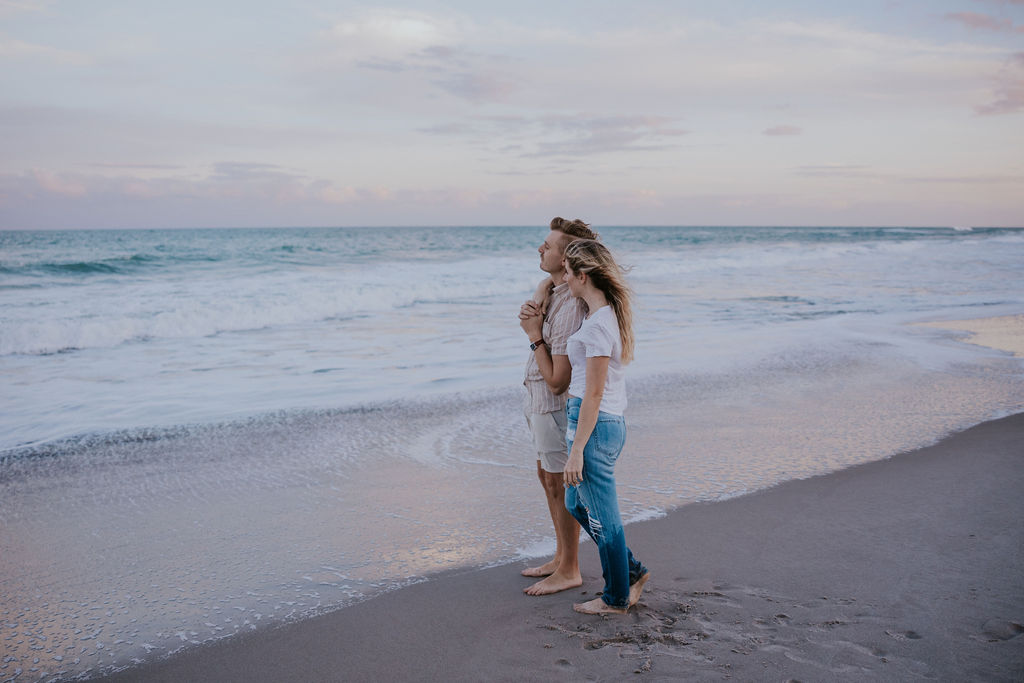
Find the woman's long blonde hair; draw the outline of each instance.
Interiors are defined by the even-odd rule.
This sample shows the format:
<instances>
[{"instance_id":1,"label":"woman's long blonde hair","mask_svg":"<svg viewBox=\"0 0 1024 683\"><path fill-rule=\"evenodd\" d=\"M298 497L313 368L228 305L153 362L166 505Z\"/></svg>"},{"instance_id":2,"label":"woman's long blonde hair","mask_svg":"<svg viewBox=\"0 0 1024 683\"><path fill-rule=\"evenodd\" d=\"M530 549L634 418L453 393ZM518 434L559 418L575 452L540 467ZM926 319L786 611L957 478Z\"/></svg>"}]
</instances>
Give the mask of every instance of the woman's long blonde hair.
<instances>
[{"instance_id":1,"label":"woman's long blonde hair","mask_svg":"<svg viewBox=\"0 0 1024 683\"><path fill-rule=\"evenodd\" d=\"M625 279L626 270L616 263L610 251L602 243L588 239L579 239L571 242L565 249L564 257L569 268L574 274L585 273L599 290L603 292L617 318L622 348L621 361L624 365L628 363L634 358L634 337L632 319L632 291Z\"/></svg>"}]
</instances>

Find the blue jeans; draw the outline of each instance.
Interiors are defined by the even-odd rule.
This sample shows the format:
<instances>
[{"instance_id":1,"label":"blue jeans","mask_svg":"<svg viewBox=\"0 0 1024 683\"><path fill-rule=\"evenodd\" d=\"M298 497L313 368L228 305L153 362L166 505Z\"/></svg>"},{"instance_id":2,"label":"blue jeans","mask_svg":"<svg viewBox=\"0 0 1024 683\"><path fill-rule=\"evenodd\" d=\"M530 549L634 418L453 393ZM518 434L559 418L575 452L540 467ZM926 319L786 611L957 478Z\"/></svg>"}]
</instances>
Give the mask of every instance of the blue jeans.
<instances>
[{"instance_id":1,"label":"blue jeans","mask_svg":"<svg viewBox=\"0 0 1024 683\"><path fill-rule=\"evenodd\" d=\"M622 416L599 412L597 423L585 446L582 483L566 488L565 506L596 544L599 552L605 584L601 598L610 606L618 608L628 607L629 589L647 570L634 556L626 544L618 503L614 475L614 467L625 443L626 433L625 421ZM570 396L567 406L567 447L571 450L577 426L582 399Z\"/></svg>"}]
</instances>

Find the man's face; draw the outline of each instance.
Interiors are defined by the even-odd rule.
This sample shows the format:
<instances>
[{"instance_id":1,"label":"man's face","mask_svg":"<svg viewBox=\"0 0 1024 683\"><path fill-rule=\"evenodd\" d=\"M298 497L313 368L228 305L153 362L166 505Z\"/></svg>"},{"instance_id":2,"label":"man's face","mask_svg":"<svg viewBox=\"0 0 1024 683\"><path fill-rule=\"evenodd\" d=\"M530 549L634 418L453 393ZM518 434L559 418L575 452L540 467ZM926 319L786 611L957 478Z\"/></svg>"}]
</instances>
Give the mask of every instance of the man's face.
<instances>
[{"instance_id":1,"label":"man's face","mask_svg":"<svg viewBox=\"0 0 1024 683\"><path fill-rule=\"evenodd\" d=\"M562 232L551 230L538 250L540 257L540 269L550 274L559 273L562 269L562 262L565 236Z\"/></svg>"}]
</instances>

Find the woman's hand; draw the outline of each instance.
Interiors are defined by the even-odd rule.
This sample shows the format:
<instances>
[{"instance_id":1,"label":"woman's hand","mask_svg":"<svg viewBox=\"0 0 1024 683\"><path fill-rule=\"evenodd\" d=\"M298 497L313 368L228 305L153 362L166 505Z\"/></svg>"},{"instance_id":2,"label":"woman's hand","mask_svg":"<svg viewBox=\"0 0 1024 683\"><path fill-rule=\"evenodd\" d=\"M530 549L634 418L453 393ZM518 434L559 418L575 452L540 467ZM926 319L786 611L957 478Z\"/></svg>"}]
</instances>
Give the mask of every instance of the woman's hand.
<instances>
[{"instance_id":1,"label":"woman's hand","mask_svg":"<svg viewBox=\"0 0 1024 683\"><path fill-rule=\"evenodd\" d=\"M582 448L577 449L574 444L564 469L564 484L567 486L577 486L582 480L583 463L584 461Z\"/></svg>"},{"instance_id":2,"label":"woman's hand","mask_svg":"<svg viewBox=\"0 0 1024 683\"><path fill-rule=\"evenodd\" d=\"M520 308L519 316L520 320L538 316L543 317L543 312L538 304L531 300L527 300Z\"/></svg>"}]
</instances>

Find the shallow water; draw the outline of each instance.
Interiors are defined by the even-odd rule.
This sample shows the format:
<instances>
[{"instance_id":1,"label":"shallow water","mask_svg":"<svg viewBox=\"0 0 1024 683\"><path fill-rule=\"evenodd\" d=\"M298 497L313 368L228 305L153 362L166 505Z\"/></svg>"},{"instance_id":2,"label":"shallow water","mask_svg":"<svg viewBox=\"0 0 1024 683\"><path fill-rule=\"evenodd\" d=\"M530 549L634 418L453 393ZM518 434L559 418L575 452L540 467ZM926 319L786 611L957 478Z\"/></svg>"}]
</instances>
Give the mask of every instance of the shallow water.
<instances>
[{"instance_id":1,"label":"shallow water","mask_svg":"<svg viewBox=\"0 0 1024 683\"><path fill-rule=\"evenodd\" d=\"M4 550L0 562L5 598L0 614L0 641L11 664L52 674L103 671L266 624L340 607L446 569L506 562L551 550L550 530L531 463L516 391L348 411L274 415L250 421L63 444L8 464L4 471ZM644 519L689 502L727 498L790 479L816 475L932 442L939 436L992 416L1024 410L1021 362L993 356L976 363L951 364L942 372L918 366L912 359L816 357L810 348L794 356L762 359L757 378L710 374L664 376L633 383L628 445L618 469L620 499L626 519Z\"/></svg>"}]
</instances>

